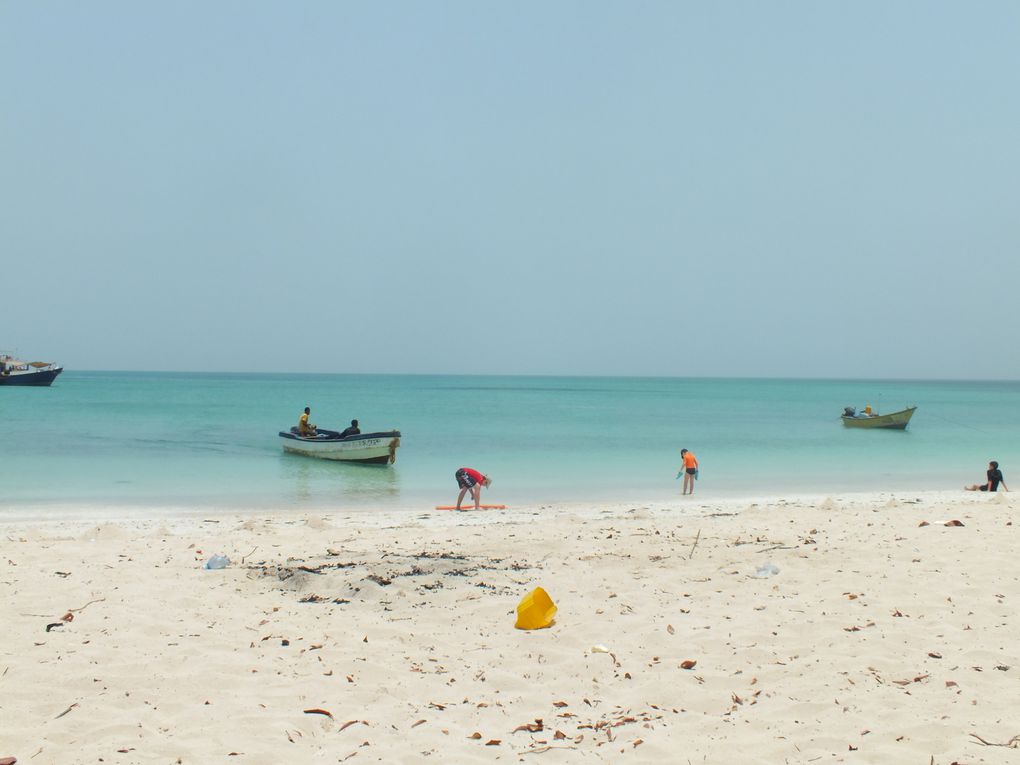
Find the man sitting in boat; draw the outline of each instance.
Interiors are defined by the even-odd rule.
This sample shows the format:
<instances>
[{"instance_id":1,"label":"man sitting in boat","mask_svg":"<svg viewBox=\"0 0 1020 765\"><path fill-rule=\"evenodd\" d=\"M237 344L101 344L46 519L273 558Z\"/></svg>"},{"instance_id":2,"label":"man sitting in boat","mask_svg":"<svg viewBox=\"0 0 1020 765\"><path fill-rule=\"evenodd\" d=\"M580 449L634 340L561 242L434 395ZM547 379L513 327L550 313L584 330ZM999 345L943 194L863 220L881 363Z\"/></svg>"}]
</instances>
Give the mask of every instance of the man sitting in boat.
<instances>
[{"instance_id":1,"label":"man sitting in boat","mask_svg":"<svg viewBox=\"0 0 1020 765\"><path fill-rule=\"evenodd\" d=\"M304 412L299 416L298 430L299 436L310 437L315 437L317 434L317 425L309 423L310 407L305 407Z\"/></svg>"},{"instance_id":2,"label":"man sitting in boat","mask_svg":"<svg viewBox=\"0 0 1020 765\"><path fill-rule=\"evenodd\" d=\"M359 427L359 423L357 419L353 419L350 426L342 431L340 434L340 438L345 438L349 436L355 435L359 435L361 432Z\"/></svg>"}]
</instances>

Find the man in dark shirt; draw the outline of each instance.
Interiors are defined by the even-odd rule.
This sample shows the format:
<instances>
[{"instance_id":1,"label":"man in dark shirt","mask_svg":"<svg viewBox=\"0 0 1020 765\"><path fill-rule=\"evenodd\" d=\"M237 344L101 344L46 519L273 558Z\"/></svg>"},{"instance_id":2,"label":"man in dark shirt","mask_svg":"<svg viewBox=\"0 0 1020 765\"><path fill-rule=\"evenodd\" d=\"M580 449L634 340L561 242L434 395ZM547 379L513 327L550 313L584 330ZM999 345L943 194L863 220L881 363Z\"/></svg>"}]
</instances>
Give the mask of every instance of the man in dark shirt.
<instances>
[{"instance_id":1,"label":"man in dark shirt","mask_svg":"<svg viewBox=\"0 0 1020 765\"><path fill-rule=\"evenodd\" d=\"M340 433L340 437L343 438L354 435L359 435L361 432L359 427L359 423L357 419L353 419L350 426Z\"/></svg>"},{"instance_id":2,"label":"man in dark shirt","mask_svg":"<svg viewBox=\"0 0 1020 765\"><path fill-rule=\"evenodd\" d=\"M997 492L1000 483L1005 491L1009 491L997 461L991 461L986 474L987 482L981 485L974 485L964 488L970 491L980 491Z\"/></svg>"}]
</instances>

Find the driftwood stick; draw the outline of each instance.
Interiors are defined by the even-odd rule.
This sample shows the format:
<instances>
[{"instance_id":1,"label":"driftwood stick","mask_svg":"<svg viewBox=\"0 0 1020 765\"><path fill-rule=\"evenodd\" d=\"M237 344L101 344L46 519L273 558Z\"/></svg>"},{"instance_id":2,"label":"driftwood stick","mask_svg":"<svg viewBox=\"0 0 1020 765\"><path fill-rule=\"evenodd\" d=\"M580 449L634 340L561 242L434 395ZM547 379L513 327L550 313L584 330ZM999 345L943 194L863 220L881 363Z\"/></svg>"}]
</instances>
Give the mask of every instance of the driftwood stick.
<instances>
[{"instance_id":1,"label":"driftwood stick","mask_svg":"<svg viewBox=\"0 0 1020 765\"><path fill-rule=\"evenodd\" d=\"M1020 735L1013 736L1010 740L1004 743L997 743L989 741L974 733L970 733L969 735L978 740L977 741L986 746L992 746L1010 748L1020 748Z\"/></svg>"},{"instance_id":2,"label":"driftwood stick","mask_svg":"<svg viewBox=\"0 0 1020 765\"><path fill-rule=\"evenodd\" d=\"M100 599L95 599L88 602L83 606L78 608L68 609L70 613L71 612L78 612L82 611L90 605L99 602L105 601L105 598L98 598Z\"/></svg>"},{"instance_id":3,"label":"driftwood stick","mask_svg":"<svg viewBox=\"0 0 1020 765\"><path fill-rule=\"evenodd\" d=\"M688 558L689 560L692 559L694 553L700 539L701 530L699 529L697 533L696 538L689 553Z\"/></svg>"},{"instance_id":4,"label":"driftwood stick","mask_svg":"<svg viewBox=\"0 0 1020 765\"><path fill-rule=\"evenodd\" d=\"M778 544L773 546L755 551L758 553L766 552L783 549L798 549L794 546L789 546Z\"/></svg>"},{"instance_id":5,"label":"driftwood stick","mask_svg":"<svg viewBox=\"0 0 1020 765\"><path fill-rule=\"evenodd\" d=\"M70 712L75 708L79 706L78 702L72 703L69 707L52 719L58 719L66 715Z\"/></svg>"}]
</instances>

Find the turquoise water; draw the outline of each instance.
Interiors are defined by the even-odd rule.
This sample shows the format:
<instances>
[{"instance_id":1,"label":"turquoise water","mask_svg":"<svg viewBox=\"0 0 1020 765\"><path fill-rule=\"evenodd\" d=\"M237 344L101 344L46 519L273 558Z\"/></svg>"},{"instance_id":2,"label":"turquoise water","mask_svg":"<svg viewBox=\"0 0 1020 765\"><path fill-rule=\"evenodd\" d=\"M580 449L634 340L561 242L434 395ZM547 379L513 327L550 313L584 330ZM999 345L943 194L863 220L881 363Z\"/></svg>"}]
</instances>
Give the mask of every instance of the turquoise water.
<instances>
[{"instance_id":1,"label":"turquoise water","mask_svg":"<svg viewBox=\"0 0 1020 765\"><path fill-rule=\"evenodd\" d=\"M50 388L0 388L2 506L107 505L322 508L427 507L456 499L455 469L469 465L495 477L485 501L513 503L576 500L667 500L680 494L677 472L681 446L695 451L702 465L697 491L703 498L788 492L953 489L982 480L988 460L998 459L1008 482L1020 463L1020 382L848 381L710 379L138 373L68 372ZM400 429L404 438L393 467L349 465L283 454L276 433L293 425L304 406L311 405L313 423L339 429L356 416L364 431ZM869 404L888 412L913 404L920 406L907 432L847 430L838 419L843 406Z\"/></svg>"}]
</instances>

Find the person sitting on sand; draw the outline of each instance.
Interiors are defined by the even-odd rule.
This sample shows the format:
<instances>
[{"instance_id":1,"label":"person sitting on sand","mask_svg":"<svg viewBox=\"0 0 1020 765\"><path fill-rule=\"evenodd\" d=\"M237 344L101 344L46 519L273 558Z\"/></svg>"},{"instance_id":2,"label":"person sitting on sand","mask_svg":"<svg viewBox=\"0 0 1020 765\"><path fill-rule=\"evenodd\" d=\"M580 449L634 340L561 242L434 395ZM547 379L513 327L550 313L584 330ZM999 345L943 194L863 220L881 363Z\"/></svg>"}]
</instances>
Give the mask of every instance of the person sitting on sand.
<instances>
[{"instance_id":1,"label":"person sitting on sand","mask_svg":"<svg viewBox=\"0 0 1020 765\"><path fill-rule=\"evenodd\" d=\"M456 471L455 477L460 488L460 492L457 499L456 506L457 512L462 510L461 504L466 493L470 491L474 500L475 510L479 510L480 496L482 486L489 487L491 484L491 478L486 476L475 470L470 468L462 467Z\"/></svg>"},{"instance_id":2,"label":"person sitting on sand","mask_svg":"<svg viewBox=\"0 0 1020 765\"><path fill-rule=\"evenodd\" d=\"M359 422L357 419L353 419L350 426L342 431L340 434L340 438L345 438L349 436L356 435L360 435L361 433L359 426Z\"/></svg>"},{"instance_id":3,"label":"person sitting on sand","mask_svg":"<svg viewBox=\"0 0 1020 765\"><path fill-rule=\"evenodd\" d=\"M1005 492L1009 491L997 461L991 461L986 474L987 480L985 484L966 486L964 490L973 491L980 491L997 492L1000 482Z\"/></svg>"},{"instance_id":4,"label":"person sitting on sand","mask_svg":"<svg viewBox=\"0 0 1020 765\"><path fill-rule=\"evenodd\" d=\"M681 449L681 455L683 463L681 468L684 472L683 489L682 494L693 494L694 488L694 483L698 469L698 463L697 459L693 453L686 449Z\"/></svg>"},{"instance_id":5,"label":"person sitting on sand","mask_svg":"<svg viewBox=\"0 0 1020 765\"><path fill-rule=\"evenodd\" d=\"M304 412L299 416L298 431L299 435L309 437L315 437L317 434L317 425L309 423L310 407L305 407Z\"/></svg>"}]
</instances>

